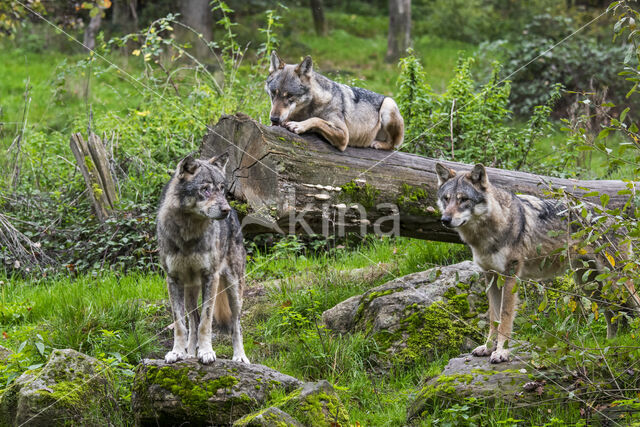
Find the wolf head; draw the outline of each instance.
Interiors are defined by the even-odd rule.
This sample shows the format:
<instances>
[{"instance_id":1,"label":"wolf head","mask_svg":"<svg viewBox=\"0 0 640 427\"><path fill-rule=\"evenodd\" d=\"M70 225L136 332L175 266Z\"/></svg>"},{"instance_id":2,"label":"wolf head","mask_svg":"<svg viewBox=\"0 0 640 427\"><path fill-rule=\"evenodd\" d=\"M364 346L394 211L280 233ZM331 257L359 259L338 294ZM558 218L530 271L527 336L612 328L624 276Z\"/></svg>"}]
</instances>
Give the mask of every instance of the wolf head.
<instances>
[{"instance_id":1,"label":"wolf head","mask_svg":"<svg viewBox=\"0 0 640 427\"><path fill-rule=\"evenodd\" d=\"M269 73L265 87L271 99L271 103L270 120L273 125L279 125L287 121L290 117L310 104L312 100L311 87L311 82L313 75L312 64L312 60L310 56L305 57L303 61L297 65L286 65L274 50L271 55Z\"/></svg>"},{"instance_id":2,"label":"wolf head","mask_svg":"<svg viewBox=\"0 0 640 427\"><path fill-rule=\"evenodd\" d=\"M221 220L227 218L232 209L225 197L226 191L225 167L228 161L228 152L218 156L206 161L195 159L190 155L183 159L178 165L176 172L175 196L178 198L181 209L195 216L205 219Z\"/></svg>"},{"instance_id":3,"label":"wolf head","mask_svg":"<svg viewBox=\"0 0 640 427\"><path fill-rule=\"evenodd\" d=\"M450 228L457 228L483 216L488 212L488 202L487 197L490 185L485 168L482 164L476 164L470 172L459 175L454 171L438 163L436 167L438 182L437 204L442 214L441 220L444 226Z\"/></svg>"}]
</instances>

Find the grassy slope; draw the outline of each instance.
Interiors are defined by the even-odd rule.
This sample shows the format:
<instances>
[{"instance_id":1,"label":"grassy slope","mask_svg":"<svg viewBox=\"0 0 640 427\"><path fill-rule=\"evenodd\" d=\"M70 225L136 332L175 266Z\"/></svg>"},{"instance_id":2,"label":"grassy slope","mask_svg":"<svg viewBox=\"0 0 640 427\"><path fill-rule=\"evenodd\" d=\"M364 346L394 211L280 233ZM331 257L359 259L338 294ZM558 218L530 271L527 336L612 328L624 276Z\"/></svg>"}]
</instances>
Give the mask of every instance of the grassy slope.
<instances>
[{"instance_id":1,"label":"grassy slope","mask_svg":"<svg viewBox=\"0 0 640 427\"><path fill-rule=\"evenodd\" d=\"M399 424L404 419L408 397L424 378L437 372L445 361L403 369L391 378L370 374L368 358L377 351L374 344L364 336L334 337L324 334L300 336L301 328L283 326L283 307L306 313L309 319L317 320L320 313L341 301L395 276L453 262L469 256L467 250L462 246L403 239L370 240L368 244L347 250L337 250L317 256L297 254L284 250L269 254L255 254L248 266L249 294L262 284L258 280L287 277L300 272L312 272L327 280L313 280L305 286L298 282L286 280L265 289L265 297L248 297L245 302L245 347L251 360L308 380L328 379L343 389L346 403L352 418L366 425ZM126 406L130 376L122 374L144 357L162 357L170 343L171 333L165 329L171 322L163 278L158 275L104 273L95 277L88 275L72 278L42 279L39 283L3 277L0 295L1 330L7 335L1 344L17 352L22 346L22 352L10 366L0 366L0 389L20 371L31 364L42 363L52 348L74 348L110 362L120 373L122 398ZM390 263L392 273L372 283L342 281L331 271L362 267L377 262ZM220 357L231 357L231 349L228 337L221 337L215 348ZM39 354L37 345L41 341L45 346L44 355Z\"/></svg>"}]
</instances>

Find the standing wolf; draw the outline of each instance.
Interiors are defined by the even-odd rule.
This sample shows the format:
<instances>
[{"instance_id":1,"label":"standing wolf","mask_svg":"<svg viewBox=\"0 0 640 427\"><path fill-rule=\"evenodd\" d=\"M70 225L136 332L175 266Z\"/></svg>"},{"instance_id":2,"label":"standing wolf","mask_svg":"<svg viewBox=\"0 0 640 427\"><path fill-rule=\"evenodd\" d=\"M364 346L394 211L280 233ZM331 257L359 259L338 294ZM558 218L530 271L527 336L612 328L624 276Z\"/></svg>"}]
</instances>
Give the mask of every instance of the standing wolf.
<instances>
[{"instance_id":1,"label":"standing wolf","mask_svg":"<svg viewBox=\"0 0 640 427\"><path fill-rule=\"evenodd\" d=\"M490 329L486 344L475 348L472 353L476 356L489 356L492 363L508 361L509 350L503 347L511 337L513 322L517 306L516 279L547 279L555 277L567 270L571 257L582 271L577 274L578 281L588 269L601 270L603 265L590 249L575 253L573 248L576 242L568 242L566 208L563 203L555 200L544 200L530 195L518 195L491 185L483 165L477 163L471 172L459 174L438 163L436 169L438 180L438 206L442 213L441 222L447 227L457 230L462 240L469 245L472 251L474 262L486 272L488 289ZM615 334L615 326L611 323L612 313L608 309L605 314L608 326L606 334L610 337ZM634 304L638 305L639 300L632 283L625 283ZM559 253L561 249L568 246L573 253L568 257ZM504 286L500 290L498 283L498 275L504 276ZM494 339L498 344L492 352ZM551 231L564 233L560 237Z\"/></svg>"},{"instance_id":2,"label":"standing wolf","mask_svg":"<svg viewBox=\"0 0 640 427\"><path fill-rule=\"evenodd\" d=\"M238 217L226 200L225 168L228 158L227 153L206 161L198 160L188 156L178 164L175 174L163 190L157 221L157 232L161 265L167 274L167 283L174 321L174 349L166 354L165 361L169 363L195 356L204 364L212 363L217 358L211 344L213 319L222 327L232 332L233 360L249 363L244 351L240 321L246 257ZM202 292L202 311L198 313L198 297ZM188 318L188 330L185 322L185 314Z\"/></svg>"},{"instance_id":3,"label":"standing wolf","mask_svg":"<svg viewBox=\"0 0 640 427\"><path fill-rule=\"evenodd\" d=\"M360 88L337 83L312 70L312 60L309 55L298 65L287 65L273 50L266 85L266 89L271 99L270 119L273 125L280 125L297 134L311 131L319 133L340 151L344 151L348 145L354 147L370 147L383 150L397 149L401 145L404 135L404 123L396 103L389 97Z\"/></svg>"}]
</instances>

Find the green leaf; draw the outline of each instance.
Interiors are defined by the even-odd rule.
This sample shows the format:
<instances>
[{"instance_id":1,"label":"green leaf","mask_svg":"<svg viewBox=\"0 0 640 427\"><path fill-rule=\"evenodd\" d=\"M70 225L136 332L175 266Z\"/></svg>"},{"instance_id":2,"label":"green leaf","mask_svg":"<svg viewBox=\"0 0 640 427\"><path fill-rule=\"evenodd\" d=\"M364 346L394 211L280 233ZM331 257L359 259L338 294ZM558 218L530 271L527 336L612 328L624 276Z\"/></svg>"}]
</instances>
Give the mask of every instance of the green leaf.
<instances>
[{"instance_id":1,"label":"green leaf","mask_svg":"<svg viewBox=\"0 0 640 427\"><path fill-rule=\"evenodd\" d=\"M546 292L545 292L543 301L540 304L538 308L539 313L540 312L543 312L547 306L548 304L548 297Z\"/></svg>"},{"instance_id":2,"label":"green leaf","mask_svg":"<svg viewBox=\"0 0 640 427\"><path fill-rule=\"evenodd\" d=\"M622 123L626 117L627 114L630 110L630 108L628 107L624 109L620 115L619 121L620 120Z\"/></svg>"},{"instance_id":3,"label":"green leaf","mask_svg":"<svg viewBox=\"0 0 640 427\"><path fill-rule=\"evenodd\" d=\"M45 348L43 343L41 342L36 342L35 345L37 349L41 356L44 356L44 350Z\"/></svg>"}]
</instances>

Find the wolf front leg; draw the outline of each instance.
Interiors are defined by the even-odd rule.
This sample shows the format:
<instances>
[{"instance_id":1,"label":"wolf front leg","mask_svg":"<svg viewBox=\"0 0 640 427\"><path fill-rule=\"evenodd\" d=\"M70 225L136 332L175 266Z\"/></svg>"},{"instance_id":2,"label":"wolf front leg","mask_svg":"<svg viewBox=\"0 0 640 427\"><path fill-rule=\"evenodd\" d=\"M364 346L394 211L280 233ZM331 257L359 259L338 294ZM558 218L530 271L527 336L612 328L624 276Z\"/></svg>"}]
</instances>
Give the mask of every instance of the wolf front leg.
<instances>
[{"instance_id":1,"label":"wolf front leg","mask_svg":"<svg viewBox=\"0 0 640 427\"><path fill-rule=\"evenodd\" d=\"M518 299L515 291L516 277L510 276L505 278L505 282L502 290L502 294L500 312L500 322L497 329L497 343L496 350L490 355L490 363L501 363L509 360L509 349L503 347L511 339L513 324L517 308Z\"/></svg>"},{"instance_id":2,"label":"wolf front leg","mask_svg":"<svg viewBox=\"0 0 640 427\"><path fill-rule=\"evenodd\" d=\"M197 346L198 342L198 331L200 320L198 309L198 298L200 294L200 287L196 286L188 286L184 291L184 297L187 319L188 317L188 330L187 355L188 358L196 357Z\"/></svg>"},{"instance_id":3,"label":"wolf front leg","mask_svg":"<svg viewBox=\"0 0 640 427\"><path fill-rule=\"evenodd\" d=\"M297 134L313 131L319 133L335 147L341 151L345 150L348 144L349 138L349 133L345 123L338 120L329 121L316 117L314 117L300 122L290 121L285 123L284 126L291 131Z\"/></svg>"},{"instance_id":4,"label":"wolf front leg","mask_svg":"<svg viewBox=\"0 0 640 427\"><path fill-rule=\"evenodd\" d=\"M200 323L198 329L198 344L197 355L201 363L206 364L210 364L216 360L216 355L212 348L211 340L212 332L212 327L215 299L220 296L217 294L220 281L220 277L218 273L212 274L204 274L202 281L202 306L200 318Z\"/></svg>"},{"instance_id":5,"label":"wolf front leg","mask_svg":"<svg viewBox=\"0 0 640 427\"><path fill-rule=\"evenodd\" d=\"M472 351L472 355L480 357L489 356L493 350L497 333L497 327L500 317L500 310L502 294L497 285L498 279L498 274L491 272L486 272L485 274L487 287L487 296L489 303L489 315L490 327L485 344L477 347Z\"/></svg>"},{"instance_id":6,"label":"wolf front leg","mask_svg":"<svg viewBox=\"0 0 640 427\"><path fill-rule=\"evenodd\" d=\"M165 362L172 363L187 358L186 348L187 350L187 329L185 324L184 295L184 286L176 280L167 275L167 284L174 323L174 340L173 349L165 355Z\"/></svg>"},{"instance_id":7,"label":"wolf front leg","mask_svg":"<svg viewBox=\"0 0 640 427\"><path fill-rule=\"evenodd\" d=\"M242 297L241 293L243 287L240 283L245 279L234 277L228 277L227 275L225 286L231 312L231 325L233 356L231 360L246 363L250 363L244 351L242 331L240 321L242 306Z\"/></svg>"}]
</instances>

